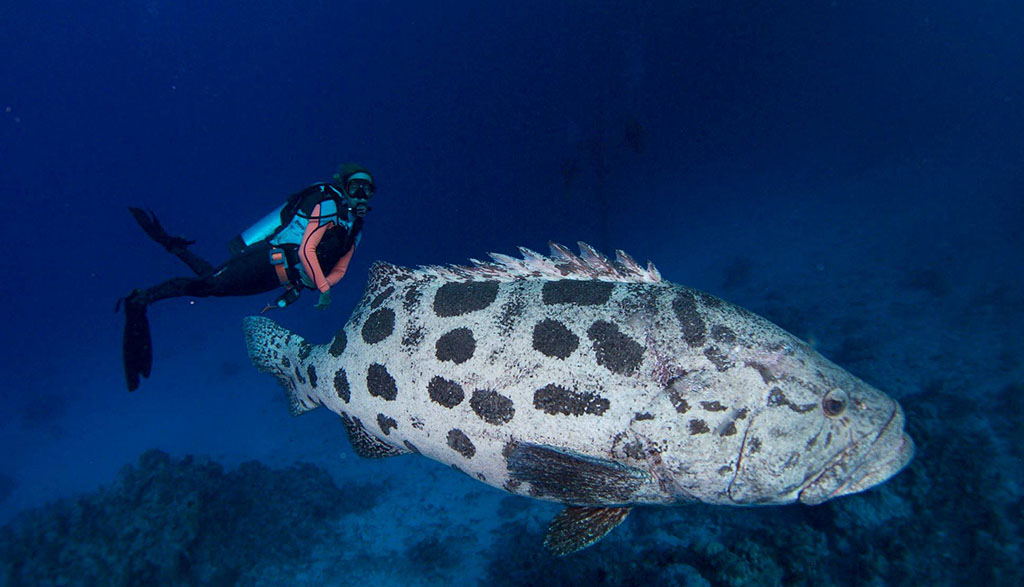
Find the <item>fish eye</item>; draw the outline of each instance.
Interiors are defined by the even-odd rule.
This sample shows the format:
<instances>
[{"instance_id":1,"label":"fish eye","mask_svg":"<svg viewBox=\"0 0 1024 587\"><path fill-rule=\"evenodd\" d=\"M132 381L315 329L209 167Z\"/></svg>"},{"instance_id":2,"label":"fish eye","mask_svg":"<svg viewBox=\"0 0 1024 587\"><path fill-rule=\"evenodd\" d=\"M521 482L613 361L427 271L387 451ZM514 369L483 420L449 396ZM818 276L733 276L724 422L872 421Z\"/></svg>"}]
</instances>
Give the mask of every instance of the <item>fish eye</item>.
<instances>
[{"instance_id":1,"label":"fish eye","mask_svg":"<svg viewBox=\"0 0 1024 587\"><path fill-rule=\"evenodd\" d=\"M821 402L822 408L826 416L834 418L839 416L844 413L848 402L847 394L841 389L836 388L826 393Z\"/></svg>"}]
</instances>

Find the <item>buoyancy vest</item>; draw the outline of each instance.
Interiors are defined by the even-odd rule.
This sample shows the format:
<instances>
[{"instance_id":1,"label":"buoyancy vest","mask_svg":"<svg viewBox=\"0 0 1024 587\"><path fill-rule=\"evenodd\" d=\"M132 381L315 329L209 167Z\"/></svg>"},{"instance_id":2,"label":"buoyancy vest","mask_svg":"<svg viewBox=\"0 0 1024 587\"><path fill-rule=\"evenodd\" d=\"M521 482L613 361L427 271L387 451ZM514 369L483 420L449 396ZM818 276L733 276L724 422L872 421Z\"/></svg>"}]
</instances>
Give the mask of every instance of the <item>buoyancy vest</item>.
<instances>
[{"instance_id":1,"label":"buoyancy vest","mask_svg":"<svg viewBox=\"0 0 1024 587\"><path fill-rule=\"evenodd\" d=\"M275 245L288 244L298 244L301 240L306 226L311 219L313 209L317 204L321 204L319 219L324 222L333 221L340 226L350 227L348 209L344 198L338 189L327 182L315 184L293 194L283 203L230 241L227 246L232 255L236 255L247 247L262 241L268 241Z\"/></svg>"}]
</instances>

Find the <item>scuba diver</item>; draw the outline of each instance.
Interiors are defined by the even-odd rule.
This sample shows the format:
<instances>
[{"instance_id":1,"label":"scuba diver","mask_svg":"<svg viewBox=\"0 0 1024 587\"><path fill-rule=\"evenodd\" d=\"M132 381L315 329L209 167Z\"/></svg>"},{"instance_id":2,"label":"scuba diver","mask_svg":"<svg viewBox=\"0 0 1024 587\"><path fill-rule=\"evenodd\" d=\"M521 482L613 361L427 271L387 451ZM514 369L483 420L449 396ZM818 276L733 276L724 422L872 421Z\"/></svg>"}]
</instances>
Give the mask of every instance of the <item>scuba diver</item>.
<instances>
[{"instance_id":1,"label":"scuba diver","mask_svg":"<svg viewBox=\"0 0 1024 587\"><path fill-rule=\"evenodd\" d=\"M126 319L123 342L123 356L126 380L129 391L137 390L141 377L149 377L152 364L152 346L146 310L149 305L164 299L183 296L206 297L240 296L264 293L283 286L284 292L262 311L286 307L297 299L303 288L319 290L317 309L327 309L331 300L330 289L342 279L361 236L363 218L371 209L368 202L375 192L374 178L366 168L349 162L340 166L332 181L314 184L290 196L287 201L229 243L231 257L217 268L188 249L194 242L179 236L169 236L153 213L136 208L129 208L135 219L149 237L181 260L195 273L197 277L176 277L147 289L137 289L117 302L116 311L124 304Z\"/></svg>"}]
</instances>

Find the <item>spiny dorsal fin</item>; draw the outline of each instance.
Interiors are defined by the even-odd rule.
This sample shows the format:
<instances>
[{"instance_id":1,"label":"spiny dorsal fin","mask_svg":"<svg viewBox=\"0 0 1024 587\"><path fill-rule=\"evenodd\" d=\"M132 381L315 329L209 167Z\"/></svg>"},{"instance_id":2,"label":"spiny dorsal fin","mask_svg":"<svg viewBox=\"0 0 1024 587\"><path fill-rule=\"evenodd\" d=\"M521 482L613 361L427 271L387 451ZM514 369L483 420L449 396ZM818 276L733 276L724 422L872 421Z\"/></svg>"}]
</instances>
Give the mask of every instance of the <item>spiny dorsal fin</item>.
<instances>
[{"instance_id":1,"label":"spiny dorsal fin","mask_svg":"<svg viewBox=\"0 0 1024 587\"><path fill-rule=\"evenodd\" d=\"M525 247L520 247L522 260L504 254L490 253L491 263L472 259L472 266L422 266L414 272L421 277L437 277L445 280L462 281L480 281L487 280L508 281L525 278L534 278L555 280L568 279L645 283L660 282L662 276L650 261L646 268L642 267L626 253L617 250L615 260L609 259L584 242L578 242L582 254L576 255L564 246L556 243L549 243L552 256L546 257Z\"/></svg>"},{"instance_id":2,"label":"spiny dorsal fin","mask_svg":"<svg viewBox=\"0 0 1024 587\"><path fill-rule=\"evenodd\" d=\"M569 506L557 515L550 523L544 542L545 548L556 556L563 556L585 548L597 542L623 521L631 511L631 507L587 507Z\"/></svg>"}]
</instances>

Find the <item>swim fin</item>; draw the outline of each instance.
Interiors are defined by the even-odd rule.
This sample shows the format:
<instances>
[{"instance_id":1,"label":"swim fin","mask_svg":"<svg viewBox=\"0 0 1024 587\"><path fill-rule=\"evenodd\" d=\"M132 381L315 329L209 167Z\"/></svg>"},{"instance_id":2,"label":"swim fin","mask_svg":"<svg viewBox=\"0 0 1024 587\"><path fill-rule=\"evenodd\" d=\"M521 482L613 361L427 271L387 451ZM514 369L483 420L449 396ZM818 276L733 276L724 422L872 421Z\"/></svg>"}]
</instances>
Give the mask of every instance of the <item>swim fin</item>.
<instances>
[{"instance_id":1,"label":"swim fin","mask_svg":"<svg viewBox=\"0 0 1024 587\"><path fill-rule=\"evenodd\" d=\"M129 207L129 210L138 224L150 238L168 250L173 252L173 249L179 248L183 248L195 243L195 241L188 240L181 237L173 237L168 234L152 211L148 211L133 207Z\"/></svg>"},{"instance_id":2,"label":"swim fin","mask_svg":"<svg viewBox=\"0 0 1024 587\"><path fill-rule=\"evenodd\" d=\"M128 207L135 220L147 235L166 250L176 256L198 275L202 276L214 272L214 266L191 251L187 248L196 242L180 236L170 236L161 224L153 212L133 207Z\"/></svg>"},{"instance_id":3,"label":"swim fin","mask_svg":"<svg viewBox=\"0 0 1024 587\"><path fill-rule=\"evenodd\" d=\"M146 313L146 303L144 297L137 290L124 300L126 319L123 340L123 357L126 380L129 391L133 391L139 387L141 377L148 378L151 372L152 362L152 350L150 330Z\"/></svg>"}]
</instances>

